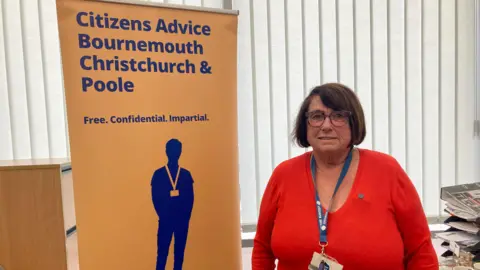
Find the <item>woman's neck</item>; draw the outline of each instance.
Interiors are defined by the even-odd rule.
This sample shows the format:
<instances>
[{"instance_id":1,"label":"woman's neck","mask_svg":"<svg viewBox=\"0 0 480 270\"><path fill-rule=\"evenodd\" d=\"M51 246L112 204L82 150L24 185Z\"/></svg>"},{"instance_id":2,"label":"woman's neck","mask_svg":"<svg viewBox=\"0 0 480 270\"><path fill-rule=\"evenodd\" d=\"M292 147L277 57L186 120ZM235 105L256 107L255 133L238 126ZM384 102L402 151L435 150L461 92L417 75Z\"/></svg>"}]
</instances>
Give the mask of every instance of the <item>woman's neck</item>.
<instances>
[{"instance_id":1,"label":"woman's neck","mask_svg":"<svg viewBox=\"0 0 480 270\"><path fill-rule=\"evenodd\" d=\"M326 152L328 153L323 152L313 151L313 153L315 160L317 168L322 169L331 168L335 168L343 165L346 160L349 153L351 149L349 148L346 149L333 152Z\"/></svg>"}]
</instances>

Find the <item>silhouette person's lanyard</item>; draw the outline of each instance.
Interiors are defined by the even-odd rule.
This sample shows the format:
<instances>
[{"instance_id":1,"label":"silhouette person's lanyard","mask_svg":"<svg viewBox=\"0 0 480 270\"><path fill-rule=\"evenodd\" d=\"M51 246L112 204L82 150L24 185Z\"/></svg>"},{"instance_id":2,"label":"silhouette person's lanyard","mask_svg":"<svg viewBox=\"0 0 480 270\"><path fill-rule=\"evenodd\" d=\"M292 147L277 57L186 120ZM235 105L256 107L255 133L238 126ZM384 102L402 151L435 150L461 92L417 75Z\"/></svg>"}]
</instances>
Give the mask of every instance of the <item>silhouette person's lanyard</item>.
<instances>
[{"instance_id":1,"label":"silhouette person's lanyard","mask_svg":"<svg viewBox=\"0 0 480 270\"><path fill-rule=\"evenodd\" d=\"M316 166L315 159L312 153L310 165L313 183L315 189L315 193L317 212L317 216L318 224L320 235L320 245L322 248L322 254L324 254L325 247L328 245L327 236L327 230L328 214L331 210L333 200L340 186L343 181L352 161L352 157L353 147L350 151L344 164L339 178L329 203L329 207L326 210L325 214L323 214L320 198L317 190L316 181Z\"/></svg>"},{"instance_id":2,"label":"silhouette person's lanyard","mask_svg":"<svg viewBox=\"0 0 480 270\"><path fill-rule=\"evenodd\" d=\"M172 176L168 167L168 163L165 167L167 171L169 178L170 181L173 189L170 193L170 196L173 197L177 197L181 194L179 194L179 190L177 190L177 185L180 172L180 166L178 166L178 170L177 171L175 180L173 180Z\"/></svg>"}]
</instances>

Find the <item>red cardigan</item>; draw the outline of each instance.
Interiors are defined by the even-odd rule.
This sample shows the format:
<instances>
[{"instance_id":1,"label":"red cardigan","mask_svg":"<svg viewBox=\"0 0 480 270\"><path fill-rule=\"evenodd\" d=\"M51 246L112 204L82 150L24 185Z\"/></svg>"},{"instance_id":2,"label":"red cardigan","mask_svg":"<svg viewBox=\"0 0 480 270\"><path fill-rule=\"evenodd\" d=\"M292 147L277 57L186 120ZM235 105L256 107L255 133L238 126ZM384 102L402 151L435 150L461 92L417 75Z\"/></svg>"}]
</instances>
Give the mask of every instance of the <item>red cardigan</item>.
<instances>
[{"instance_id":1,"label":"red cardigan","mask_svg":"<svg viewBox=\"0 0 480 270\"><path fill-rule=\"evenodd\" d=\"M418 194L410 179L395 159L387 155L370 150L360 149L360 158L357 173L352 189L346 202L338 211L328 214L328 246L325 251L344 266L343 270L439 270L438 258L433 247L427 221ZM278 270L296 270L307 269L314 251L320 252L318 225L316 215L315 196L309 164L310 152L281 163L274 171L263 195L252 255L252 270L268 270L275 269L275 260L278 259Z\"/></svg>"}]
</instances>

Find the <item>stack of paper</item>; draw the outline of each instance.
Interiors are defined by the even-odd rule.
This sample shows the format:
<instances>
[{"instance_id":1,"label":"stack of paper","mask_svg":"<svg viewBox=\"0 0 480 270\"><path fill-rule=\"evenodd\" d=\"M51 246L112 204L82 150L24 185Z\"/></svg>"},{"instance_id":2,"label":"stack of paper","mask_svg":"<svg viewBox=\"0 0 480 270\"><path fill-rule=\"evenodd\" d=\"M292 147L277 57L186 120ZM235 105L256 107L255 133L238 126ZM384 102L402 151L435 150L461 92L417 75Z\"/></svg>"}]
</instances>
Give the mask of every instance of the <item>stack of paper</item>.
<instances>
[{"instance_id":1,"label":"stack of paper","mask_svg":"<svg viewBox=\"0 0 480 270\"><path fill-rule=\"evenodd\" d=\"M461 252L471 253L474 257L474 262L480 262L480 183L467 184L445 187L441 188L441 200L445 202L445 207L444 211L448 213L449 217L443 222L449 227L445 232L437 233L436 237L444 241L442 245L448 250L441 256L445 257L454 255L459 256Z\"/></svg>"}]
</instances>

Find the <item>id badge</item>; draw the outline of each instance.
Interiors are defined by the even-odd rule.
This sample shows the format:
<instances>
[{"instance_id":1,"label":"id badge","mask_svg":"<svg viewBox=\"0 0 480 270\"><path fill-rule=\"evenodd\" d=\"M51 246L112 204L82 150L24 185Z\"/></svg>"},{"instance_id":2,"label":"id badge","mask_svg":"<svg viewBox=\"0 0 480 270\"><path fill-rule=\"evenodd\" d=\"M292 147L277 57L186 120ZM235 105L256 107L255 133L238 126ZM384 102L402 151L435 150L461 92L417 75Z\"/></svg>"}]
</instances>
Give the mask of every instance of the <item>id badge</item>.
<instances>
[{"instance_id":1,"label":"id badge","mask_svg":"<svg viewBox=\"0 0 480 270\"><path fill-rule=\"evenodd\" d=\"M179 195L179 190L171 190L170 192L170 196L173 197L178 197Z\"/></svg>"},{"instance_id":2,"label":"id badge","mask_svg":"<svg viewBox=\"0 0 480 270\"><path fill-rule=\"evenodd\" d=\"M337 262L337 261L332 258L329 257L324 254L314 253L310 264L308 269L311 270L342 270L343 266Z\"/></svg>"}]
</instances>

